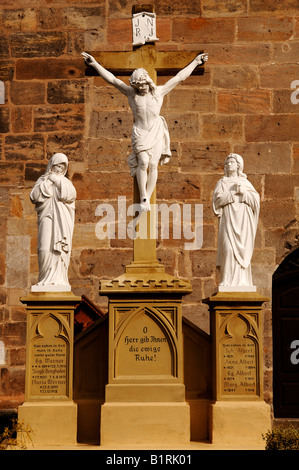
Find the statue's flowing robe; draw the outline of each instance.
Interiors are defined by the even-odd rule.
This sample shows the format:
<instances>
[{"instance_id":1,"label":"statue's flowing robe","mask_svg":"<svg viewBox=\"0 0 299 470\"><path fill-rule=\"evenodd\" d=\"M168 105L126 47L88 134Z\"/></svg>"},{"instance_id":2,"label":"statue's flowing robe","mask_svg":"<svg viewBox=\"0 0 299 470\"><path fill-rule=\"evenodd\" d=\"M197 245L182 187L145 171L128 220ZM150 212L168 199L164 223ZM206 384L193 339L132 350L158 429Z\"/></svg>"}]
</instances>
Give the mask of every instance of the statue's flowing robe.
<instances>
[{"instance_id":1,"label":"statue's flowing robe","mask_svg":"<svg viewBox=\"0 0 299 470\"><path fill-rule=\"evenodd\" d=\"M219 218L217 264L220 274L219 285L228 286L252 286L251 263L258 221L260 202L259 195L247 178L238 176L236 177L223 177L216 185L213 196L213 208L214 212ZM242 195L232 193L236 185L242 185L244 192Z\"/></svg>"},{"instance_id":2,"label":"statue's flowing robe","mask_svg":"<svg viewBox=\"0 0 299 470\"><path fill-rule=\"evenodd\" d=\"M44 175L38 179L30 194L30 199L35 205L38 216L38 250L39 272L39 280L38 285L69 285L68 280L68 268L69 266L74 224L76 191L72 183L63 175L59 176L60 180L60 190Z\"/></svg>"},{"instance_id":3,"label":"statue's flowing robe","mask_svg":"<svg viewBox=\"0 0 299 470\"><path fill-rule=\"evenodd\" d=\"M149 131L141 129L134 125L132 130L131 139L133 152L131 154L128 159L128 163L131 170L131 176L135 176L138 163L137 157L140 152L144 151L148 152L150 156L153 155L157 147L161 148L161 142L162 144L162 150L159 162L161 165L167 163L171 155L170 146L170 140L168 128L166 121L162 116L159 116Z\"/></svg>"}]
</instances>

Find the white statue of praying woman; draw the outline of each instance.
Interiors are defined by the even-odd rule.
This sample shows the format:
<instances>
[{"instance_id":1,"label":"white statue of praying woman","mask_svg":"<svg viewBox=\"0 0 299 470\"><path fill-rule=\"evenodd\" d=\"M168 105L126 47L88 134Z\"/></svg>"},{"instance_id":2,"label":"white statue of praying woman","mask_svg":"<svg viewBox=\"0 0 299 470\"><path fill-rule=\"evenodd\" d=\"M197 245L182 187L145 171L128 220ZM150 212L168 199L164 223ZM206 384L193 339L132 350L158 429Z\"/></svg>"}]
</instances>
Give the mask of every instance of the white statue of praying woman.
<instances>
[{"instance_id":1,"label":"white statue of praying woman","mask_svg":"<svg viewBox=\"0 0 299 470\"><path fill-rule=\"evenodd\" d=\"M255 290L252 283L251 262L258 222L260 203L260 199L259 195L247 178L243 171L243 158L239 155L232 153L227 156L225 161L224 170L225 176L218 181L215 188L213 196L213 211L219 219L217 266L219 270L219 290L234 290L234 286L239 290Z\"/></svg>"},{"instance_id":2,"label":"white statue of praying woman","mask_svg":"<svg viewBox=\"0 0 299 470\"><path fill-rule=\"evenodd\" d=\"M169 134L167 125L165 120L160 114L164 96L170 92L173 88L183 81L188 78L197 66L203 64L208 58L208 54L200 54L186 67L162 86L156 86L149 76L146 70L141 68L135 70L132 74L128 85L116 77L102 66L90 55L84 52L82 54L87 64L93 66L102 78L115 87L122 93L127 96L133 115L134 121L131 138L133 151L128 160L131 171L131 177L136 175L140 196L140 205L141 211L146 211L150 210L150 199L156 185L158 173L157 171L158 163L163 164L168 162L171 155Z\"/></svg>"},{"instance_id":3,"label":"white statue of praying woman","mask_svg":"<svg viewBox=\"0 0 299 470\"><path fill-rule=\"evenodd\" d=\"M38 253L39 275L38 283L31 288L32 291L71 291L68 279L68 271L70 260L75 213L75 207L76 191L71 181L65 177L68 166L68 161L67 156L62 153L56 153L50 159L45 173L37 180L30 194L31 201L35 206L38 217Z\"/></svg>"}]
</instances>

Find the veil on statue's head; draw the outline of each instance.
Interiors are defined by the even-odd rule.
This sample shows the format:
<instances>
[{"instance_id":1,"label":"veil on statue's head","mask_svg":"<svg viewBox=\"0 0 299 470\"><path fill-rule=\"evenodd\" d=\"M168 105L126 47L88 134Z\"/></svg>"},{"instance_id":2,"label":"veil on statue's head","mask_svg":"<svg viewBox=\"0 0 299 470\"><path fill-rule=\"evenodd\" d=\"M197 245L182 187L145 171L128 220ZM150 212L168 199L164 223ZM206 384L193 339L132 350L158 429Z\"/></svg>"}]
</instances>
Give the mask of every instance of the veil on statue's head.
<instances>
[{"instance_id":1,"label":"veil on statue's head","mask_svg":"<svg viewBox=\"0 0 299 470\"><path fill-rule=\"evenodd\" d=\"M48 175L52 169L53 166L59 164L63 163L65 166L65 168L63 172L62 173L63 177L66 173L68 168L68 159L66 155L62 153L55 153L50 159L47 166L44 176Z\"/></svg>"},{"instance_id":2,"label":"veil on statue's head","mask_svg":"<svg viewBox=\"0 0 299 470\"><path fill-rule=\"evenodd\" d=\"M236 160L238 167L238 176L242 177L247 178L247 176L244 172L243 174L244 164L243 158L239 155L234 153L231 153L226 157L224 167L225 176L228 176L226 166L227 161L229 158L233 158Z\"/></svg>"}]
</instances>

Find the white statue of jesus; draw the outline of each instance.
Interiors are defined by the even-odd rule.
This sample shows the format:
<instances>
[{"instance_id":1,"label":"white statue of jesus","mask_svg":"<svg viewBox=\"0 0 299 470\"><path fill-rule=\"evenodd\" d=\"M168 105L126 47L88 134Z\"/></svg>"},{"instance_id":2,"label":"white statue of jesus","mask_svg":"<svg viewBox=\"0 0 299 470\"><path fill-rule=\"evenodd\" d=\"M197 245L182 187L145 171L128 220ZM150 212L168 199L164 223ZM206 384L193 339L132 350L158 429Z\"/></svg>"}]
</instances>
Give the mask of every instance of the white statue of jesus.
<instances>
[{"instance_id":1,"label":"white statue of jesus","mask_svg":"<svg viewBox=\"0 0 299 470\"><path fill-rule=\"evenodd\" d=\"M132 132L132 146L133 152L129 157L128 163L131 169L131 177L136 175L140 196L141 211L146 211L150 210L150 199L156 185L158 175L157 170L158 163L163 164L168 162L171 155L169 134L167 125L165 120L160 114L164 96L168 94L174 87L189 77L196 67L206 62L208 58L208 54L199 54L188 66L183 69L174 77L161 86L156 86L145 70L141 68L134 71L130 78L130 85L126 84L104 68L90 55L84 52L82 54L87 64L93 66L95 69L104 80L115 87L122 93L127 96L129 104L132 110L134 121Z\"/></svg>"}]
</instances>

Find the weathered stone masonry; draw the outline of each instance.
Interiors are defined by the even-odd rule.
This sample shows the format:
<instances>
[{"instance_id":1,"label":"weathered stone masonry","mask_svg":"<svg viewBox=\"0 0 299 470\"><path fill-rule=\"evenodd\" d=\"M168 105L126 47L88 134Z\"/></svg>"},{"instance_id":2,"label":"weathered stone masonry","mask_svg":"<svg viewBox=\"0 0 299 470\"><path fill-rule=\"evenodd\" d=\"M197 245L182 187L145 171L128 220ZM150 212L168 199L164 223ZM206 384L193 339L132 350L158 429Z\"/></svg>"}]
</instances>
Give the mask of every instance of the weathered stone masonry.
<instances>
[{"instance_id":1,"label":"weathered stone masonry","mask_svg":"<svg viewBox=\"0 0 299 470\"><path fill-rule=\"evenodd\" d=\"M130 0L84 0L22 1L11 0L0 5L0 78L5 83L6 103L0 106L0 339L5 345L5 360L0 365L0 404L2 408L15 407L24 400L25 352L25 311L19 300L36 280L38 272L36 247L37 227L35 210L28 198L33 183L44 170L49 157L58 150L66 153L70 161L69 175L78 192L72 259L69 278L76 295L84 294L97 304L105 308L106 300L98 295L99 279L116 277L132 259L132 240L98 240L95 235L95 209L101 202L112 202L116 208L118 195L126 196L128 204L132 203L132 183L127 166L127 157L130 151L131 116L126 101L99 78L86 76L84 62L79 54L83 51L131 50L131 12L134 2ZM160 170L157 191L158 202L201 203L204 208L204 240L201 250L183 252L184 240L159 240L157 253L169 273L192 279L193 293L185 298L183 313L206 332L209 328L207 306L200 301L215 292L217 280L215 267L217 224L211 208L212 191L222 172L224 158L231 150L241 154L245 161L245 171L261 196L261 212L253 264L253 276L261 294L271 296L271 276L285 255L298 245L299 157L299 106L291 102L291 83L299 78L298 60L299 48L299 9L297 1L260 0L236 1L194 0L187 2L160 0L154 2L157 18L158 50L203 50L210 53L204 76L192 76L165 100L163 113L169 125L173 156L171 162ZM265 310L265 399L271 400L271 304Z\"/></svg>"}]
</instances>

